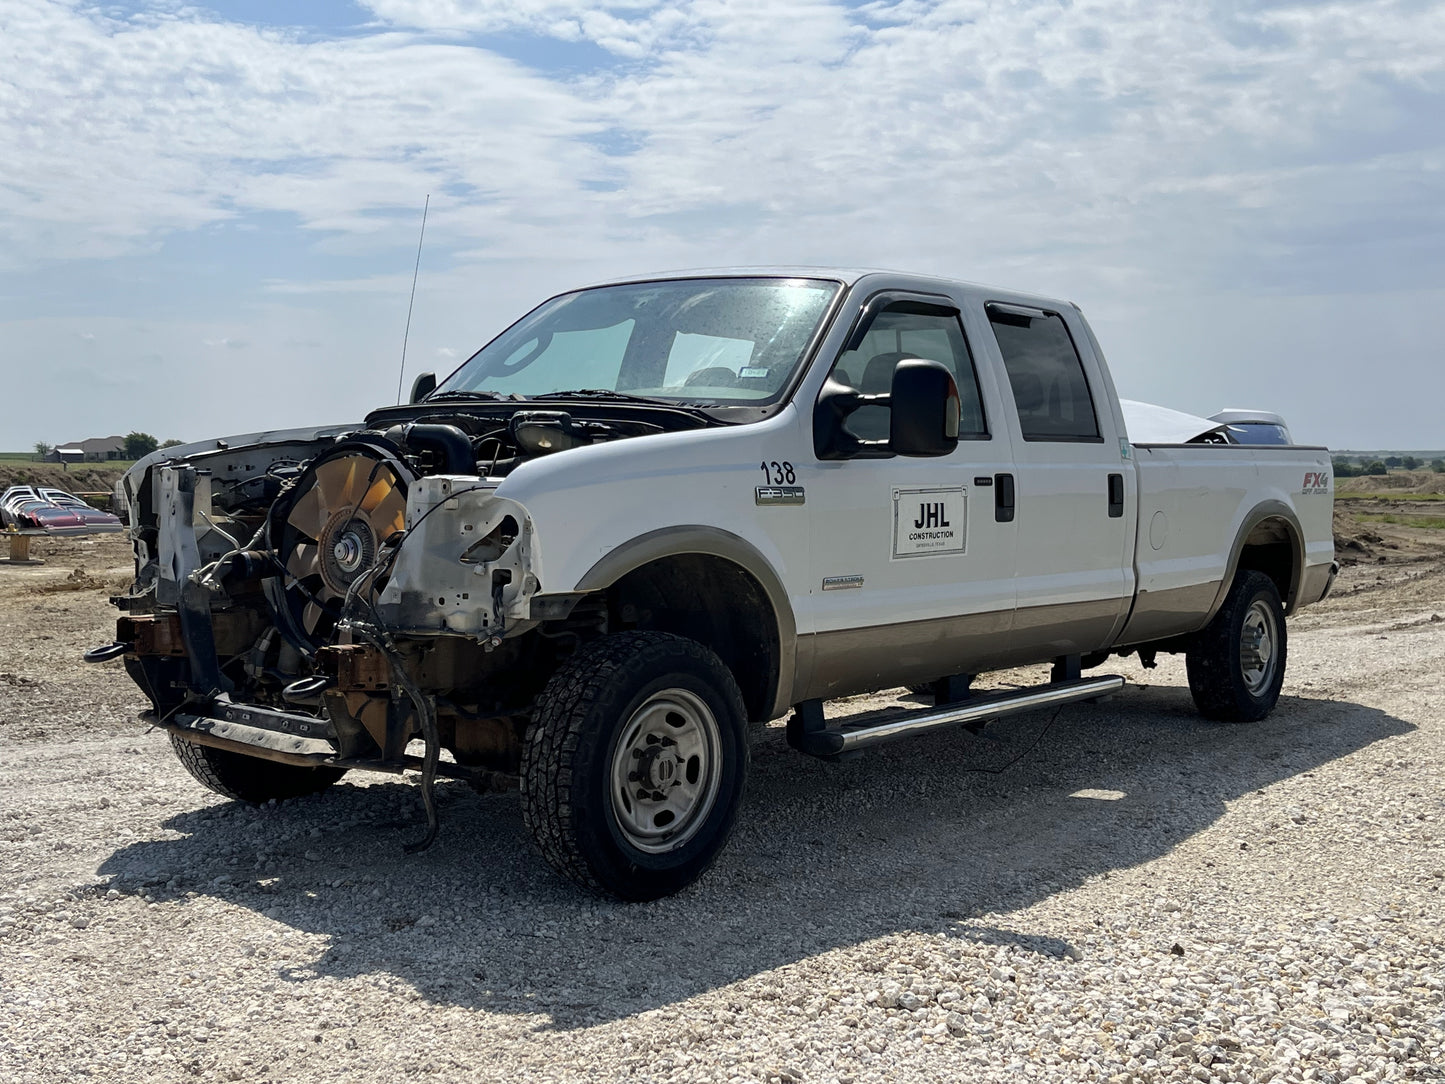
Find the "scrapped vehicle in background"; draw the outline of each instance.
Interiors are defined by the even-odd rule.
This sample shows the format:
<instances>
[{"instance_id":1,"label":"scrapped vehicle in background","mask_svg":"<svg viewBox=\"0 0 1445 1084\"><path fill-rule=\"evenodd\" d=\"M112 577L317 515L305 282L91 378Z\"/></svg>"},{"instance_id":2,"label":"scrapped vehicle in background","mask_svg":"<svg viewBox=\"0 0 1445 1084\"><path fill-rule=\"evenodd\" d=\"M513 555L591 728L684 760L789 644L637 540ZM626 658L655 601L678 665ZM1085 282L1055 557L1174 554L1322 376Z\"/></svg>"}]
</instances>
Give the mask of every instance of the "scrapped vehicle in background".
<instances>
[{"instance_id":1,"label":"scrapped vehicle in background","mask_svg":"<svg viewBox=\"0 0 1445 1084\"><path fill-rule=\"evenodd\" d=\"M1233 408L1221 411L1211 416L1211 420L1221 423L1229 440L1233 443L1263 445L1288 445L1294 443L1283 417L1274 412Z\"/></svg>"},{"instance_id":2,"label":"scrapped vehicle in background","mask_svg":"<svg viewBox=\"0 0 1445 1084\"><path fill-rule=\"evenodd\" d=\"M0 528L19 530L42 530L56 534L74 534L121 531L123 525L117 516L92 507L74 495L54 488L19 485L8 488L0 497Z\"/></svg>"},{"instance_id":3,"label":"scrapped vehicle in background","mask_svg":"<svg viewBox=\"0 0 1445 1084\"><path fill-rule=\"evenodd\" d=\"M90 652L92 660L121 657L190 773L217 793L253 803L319 791L353 769L420 770L430 843L437 829L431 786L438 775L520 787L524 819L547 861L581 885L629 899L655 899L693 882L717 856L731 830L748 770L750 725L788 715L787 740L801 753L832 759L910 734L1099 697L1120 689L1122 676L1085 674L1114 655L1184 652L1195 704L1211 719L1257 721L1274 707L1286 671L1286 615L1325 596L1333 577L1331 460L1323 448L1230 445L1207 418L1154 416L1164 442L1133 442L1096 338L1072 303L941 279L880 272L766 270L631 279L559 295L524 316L442 381L419 377L410 404L374 410L362 423L234 437L162 450L137 463L120 484L137 566L113 643ZM926 686L933 705L861 722L829 721L827 699L903 685ZM978 694L970 684L981 671L1052 662L1051 680L1034 688Z\"/></svg>"},{"instance_id":4,"label":"scrapped vehicle in background","mask_svg":"<svg viewBox=\"0 0 1445 1084\"><path fill-rule=\"evenodd\" d=\"M122 522L117 515L94 507L79 497L65 491L49 487L39 487L40 497L55 507L71 512L81 518L85 527L91 532L100 533L118 532L122 530Z\"/></svg>"}]
</instances>

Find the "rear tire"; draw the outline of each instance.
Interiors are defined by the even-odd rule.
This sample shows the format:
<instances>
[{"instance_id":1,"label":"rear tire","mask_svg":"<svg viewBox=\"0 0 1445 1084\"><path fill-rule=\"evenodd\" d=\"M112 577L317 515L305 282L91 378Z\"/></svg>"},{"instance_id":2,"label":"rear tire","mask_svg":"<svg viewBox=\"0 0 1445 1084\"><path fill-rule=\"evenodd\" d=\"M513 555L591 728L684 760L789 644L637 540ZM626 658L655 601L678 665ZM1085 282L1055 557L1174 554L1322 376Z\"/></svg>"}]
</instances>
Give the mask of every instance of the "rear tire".
<instances>
[{"instance_id":1,"label":"rear tire","mask_svg":"<svg viewBox=\"0 0 1445 1084\"><path fill-rule=\"evenodd\" d=\"M627 632L611 635L582 648L558 669L541 694L523 748L521 771L522 816L549 865L581 886L627 900L650 900L673 894L699 878L718 856L731 832L744 787L749 753L745 707L733 675L714 653L692 640L662 632Z\"/></svg>"},{"instance_id":2,"label":"rear tire","mask_svg":"<svg viewBox=\"0 0 1445 1084\"><path fill-rule=\"evenodd\" d=\"M170 737L174 752L187 771L201 784L223 797L252 804L262 804L272 800L281 801L320 792L339 780L345 773L345 769L328 767L305 767L290 765L194 743L173 733Z\"/></svg>"},{"instance_id":3,"label":"rear tire","mask_svg":"<svg viewBox=\"0 0 1445 1084\"><path fill-rule=\"evenodd\" d=\"M1186 666L1190 688L1197 708L1206 718L1231 722L1250 722L1265 718L1275 706L1282 686L1287 660L1287 635L1282 603L1275 582L1262 572L1248 570L1238 573L1224 604L1209 625L1199 633L1186 653Z\"/></svg>"}]
</instances>

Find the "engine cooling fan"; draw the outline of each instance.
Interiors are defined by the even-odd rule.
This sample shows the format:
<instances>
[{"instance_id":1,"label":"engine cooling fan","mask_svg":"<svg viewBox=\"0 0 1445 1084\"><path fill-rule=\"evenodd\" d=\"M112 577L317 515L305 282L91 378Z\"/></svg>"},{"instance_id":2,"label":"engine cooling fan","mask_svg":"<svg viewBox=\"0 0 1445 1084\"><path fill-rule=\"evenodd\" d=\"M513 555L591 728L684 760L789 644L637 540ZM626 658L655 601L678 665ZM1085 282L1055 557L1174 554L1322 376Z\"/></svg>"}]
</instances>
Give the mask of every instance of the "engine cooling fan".
<instances>
[{"instance_id":1,"label":"engine cooling fan","mask_svg":"<svg viewBox=\"0 0 1445 1084\"><path fill-rule=\"evenodd\" d=\"M341 613L342 605L352 584L372 569L383 542L405 527L406 488L412 476L406 465L383 449L368 444L354 444L334 449L305 472L293 492L277 549L287 573L285 597L296 630L314 645L325 642ZM368 595L385 581L378 576L378 581L364 585Z\"/></svg>"}]
</instances>

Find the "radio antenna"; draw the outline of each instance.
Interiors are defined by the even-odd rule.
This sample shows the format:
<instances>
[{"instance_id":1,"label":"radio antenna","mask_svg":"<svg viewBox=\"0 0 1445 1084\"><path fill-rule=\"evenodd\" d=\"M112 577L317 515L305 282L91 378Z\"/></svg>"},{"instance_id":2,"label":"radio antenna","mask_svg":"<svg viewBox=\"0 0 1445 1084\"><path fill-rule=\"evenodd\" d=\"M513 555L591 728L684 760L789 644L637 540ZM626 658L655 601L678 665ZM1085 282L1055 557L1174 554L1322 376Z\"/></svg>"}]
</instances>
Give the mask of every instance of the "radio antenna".
<instances>
[{"instance_id":1,"label":"radio antenna","mask_svg":"<svg viewBox=\"0 0 1445 1084\"><path fill-rule=\"evenodd\" d=\"M422 219L412 285L405 328L401 358L401 369L398 380L397 405L401 403L405 369L405 362L407 343L414 302L427 214L429 207L429 194L427 194Z\"/></svg>"}]
</instances>

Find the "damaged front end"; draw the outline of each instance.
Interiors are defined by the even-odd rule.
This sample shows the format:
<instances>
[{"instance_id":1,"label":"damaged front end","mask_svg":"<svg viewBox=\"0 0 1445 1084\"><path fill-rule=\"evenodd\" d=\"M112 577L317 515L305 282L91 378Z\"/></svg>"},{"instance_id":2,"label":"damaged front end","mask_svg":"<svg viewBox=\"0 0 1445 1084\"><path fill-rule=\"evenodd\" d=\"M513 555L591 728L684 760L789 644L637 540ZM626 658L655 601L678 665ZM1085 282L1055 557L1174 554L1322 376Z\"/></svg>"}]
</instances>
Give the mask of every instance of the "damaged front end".
<instances>
[{"instance_id":1,"label":"damaged front end","mask_svg":"<svg viewBox=\"0 0 1445 1084\"><path fill-rule=\"evenodd\" d=\"M575 600L540 599L537 618L531 610L540 585L532 522L524 507L495 493L501 478L481 475L474 437L454 425L416 423L375 430L317 430L187 446L143 461L126 476L123 489L138 573L130 593L113 601L122 609L115 643L90 653L92 659L118 658L152 703L151 719L181 741L299 768L423 770L428 809L430 779L438 774L464 778L483 789L506 785L517 773L527 710L552 666Z\"/></svg>"}]
</instances>

